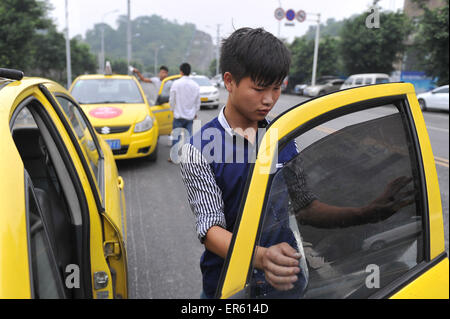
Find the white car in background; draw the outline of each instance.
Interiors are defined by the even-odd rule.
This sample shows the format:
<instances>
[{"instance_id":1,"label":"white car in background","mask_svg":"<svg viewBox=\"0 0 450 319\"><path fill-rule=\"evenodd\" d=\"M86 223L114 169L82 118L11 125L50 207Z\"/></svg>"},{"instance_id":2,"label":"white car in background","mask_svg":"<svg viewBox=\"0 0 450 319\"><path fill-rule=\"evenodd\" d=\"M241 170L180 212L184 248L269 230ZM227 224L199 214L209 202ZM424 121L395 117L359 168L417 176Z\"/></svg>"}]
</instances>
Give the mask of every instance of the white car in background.
<instances>
[{"instance_id":1,"label":"white car in background","mask_svg":"<svg viewBox=\"0 0 450 319\"><path fill-rule=\"evenodd\" d=\"M217 109L219 106L219 91L217 87L213 85L210 80L205 76L197 75L193 75L189 77L196 82L200 87L201 107L205 107Z\"/></svg>"},{"instance_id":2,"label":"white car in background","mask_svg":"<svg viewBox=\"0 0 450 319\"><path fill-rule=\"evenodd\" d=\"M429 109L436 109L449 111L449 85L445 85L437 88L431 91L416 95L422 111Z\"/></svg>"},{"instance_id":3,"label":"white car in background","mask_svg":"<svg viewBox=\"0 0 450 319\"><path fill-rule=\"evenodd\" d=\"M365 74L356 74L352 75L348 78L345 81L342 85L340 89L342 90L354 87L377 84L387 83L391 82L389 75L381 73L369 73Z\"/></svg>"}]
</instances>

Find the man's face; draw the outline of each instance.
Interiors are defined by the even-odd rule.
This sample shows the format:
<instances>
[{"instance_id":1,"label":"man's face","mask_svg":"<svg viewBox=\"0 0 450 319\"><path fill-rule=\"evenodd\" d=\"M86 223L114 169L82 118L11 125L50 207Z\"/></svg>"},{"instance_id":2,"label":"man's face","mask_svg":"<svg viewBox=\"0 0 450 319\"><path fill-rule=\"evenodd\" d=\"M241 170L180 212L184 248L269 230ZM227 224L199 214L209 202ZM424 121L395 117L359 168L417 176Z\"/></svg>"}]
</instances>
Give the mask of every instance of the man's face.
<instances>
[{"instance_id":1,"label":"man's face","mask_svg":"<svg viewBox=\"0 0 450 319\"><path fill-rule=\"evenodd\" d=\"M159 71L159 77L161 81L165 79L168 75L168 72L167 71L162 69L162 70Z\"/></svg>"},{"instance_id":2,"label":"man's face","mask_svg":"<svg viewBox=\"0 0 450 319\"><path fill-rule=\"evenodd\" d=\"M227 72L224 76L226 86L229 93L230 101L238 112L248 120L252 122L264 120L268 114L276 103L281 93L281 84L275 84L265 87L258 86L250 77L246 77L241 80L238 86L233 79L227 81Z\"/></svg>"}]
</instances>

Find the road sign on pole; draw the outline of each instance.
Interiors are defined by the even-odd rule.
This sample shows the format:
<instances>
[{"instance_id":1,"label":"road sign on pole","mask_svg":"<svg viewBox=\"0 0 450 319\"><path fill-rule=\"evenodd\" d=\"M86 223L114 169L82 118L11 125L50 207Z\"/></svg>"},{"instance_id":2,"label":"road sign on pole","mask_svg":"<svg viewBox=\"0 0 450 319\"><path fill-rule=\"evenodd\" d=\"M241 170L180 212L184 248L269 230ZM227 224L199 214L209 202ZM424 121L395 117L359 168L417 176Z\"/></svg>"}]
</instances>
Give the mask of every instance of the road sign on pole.
<instances>
[{"instance_id":1,"label":"road sign on pole","mask_svg":"<svg viewBox=\"0 0 450 319\"><path fill-rule=\"evenodd\" d=\"M289 21L293 21L295 19L296 15L295 11L291 9L290 9L286 11L286 19Z\"/></svg>"},{"instance_id":2,"label":"road sign on pole","mask_svg":"<svg viewBox=\"0 0 450 319\"><path fill-rule=\"evenodd\" d=\"M285 13L284 9L280 8L278 8L276 9L274 14L276 19L280 21L284 19L285 15Z\"/></svg>"},{"instance_id":3,"label":"road sign on pole","mask_svg":"<svg viewBox=\"0 0 450 319\"><path fill-rule=\"evenodd\" d=\"M301 23L305 21L306 19L306 12L302 10L301 10L299 11L298 11L296 15L296 19Z\"/></svg>"}]
</instances>

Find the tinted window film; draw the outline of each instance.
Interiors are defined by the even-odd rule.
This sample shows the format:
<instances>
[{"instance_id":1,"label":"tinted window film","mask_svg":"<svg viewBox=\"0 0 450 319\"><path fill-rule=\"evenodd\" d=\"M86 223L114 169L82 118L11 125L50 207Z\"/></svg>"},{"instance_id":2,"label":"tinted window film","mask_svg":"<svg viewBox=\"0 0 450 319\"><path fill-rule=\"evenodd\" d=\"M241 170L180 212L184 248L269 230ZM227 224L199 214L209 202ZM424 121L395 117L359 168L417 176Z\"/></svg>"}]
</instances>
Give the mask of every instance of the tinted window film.
<instances>
[{"instance_id":1,"label":"tinted window film","mask_svg":"<svg viewBox=\"0 0 450 319\"><path fill-rule=\"evenodd\" d=\"M69 100L60 96L56 96L57 99L75 131L75 133L79 141L87 156L87 158L94 174L98 184L100 185L99 176L99 153L97 149L96 145L85 121L78 108Z\"/></svg>"},{"instance_id":2,"label":"tinted window film","mask_svg":"<svg viewBox=\"0 0 450 319\"><path fill-rule=\"evenodd\" d=\"M389 105L346 115L320 125L298 137L296 141L300 150L299 154L276 173L270 185L257 247L266 247L286 243L301 254L299 279L293 289L283 292L278 291L269 284L260 270L253 269L249 284L252 298L367 298L416 266L424 257L424 240L422 218L424 204L421 194L418 167L402 117L395 106ZM313 194L314 201L305 201L305 194Z\"/></svg>"}]
</instances>

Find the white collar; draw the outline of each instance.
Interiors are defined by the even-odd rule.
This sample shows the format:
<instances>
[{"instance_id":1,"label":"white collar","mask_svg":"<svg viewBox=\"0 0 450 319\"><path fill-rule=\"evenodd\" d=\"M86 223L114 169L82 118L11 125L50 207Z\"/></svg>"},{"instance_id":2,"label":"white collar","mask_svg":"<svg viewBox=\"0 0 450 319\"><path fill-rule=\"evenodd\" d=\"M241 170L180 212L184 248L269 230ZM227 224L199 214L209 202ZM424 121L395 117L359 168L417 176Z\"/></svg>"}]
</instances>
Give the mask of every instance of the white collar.
<instances>
[{"instance_id":1,"label":"white collar","mask_svg":"<svg viewBox=\"0 0 450 319\"><path fill-rule=\"evenodd\" d=\"M230 136L234 136L235 134L233 130L230 126L225 117L224 112L225 107L224 105L219 113L218 118L218 120L219 122L224 129Z\"/></svg>"}]
</instances>

